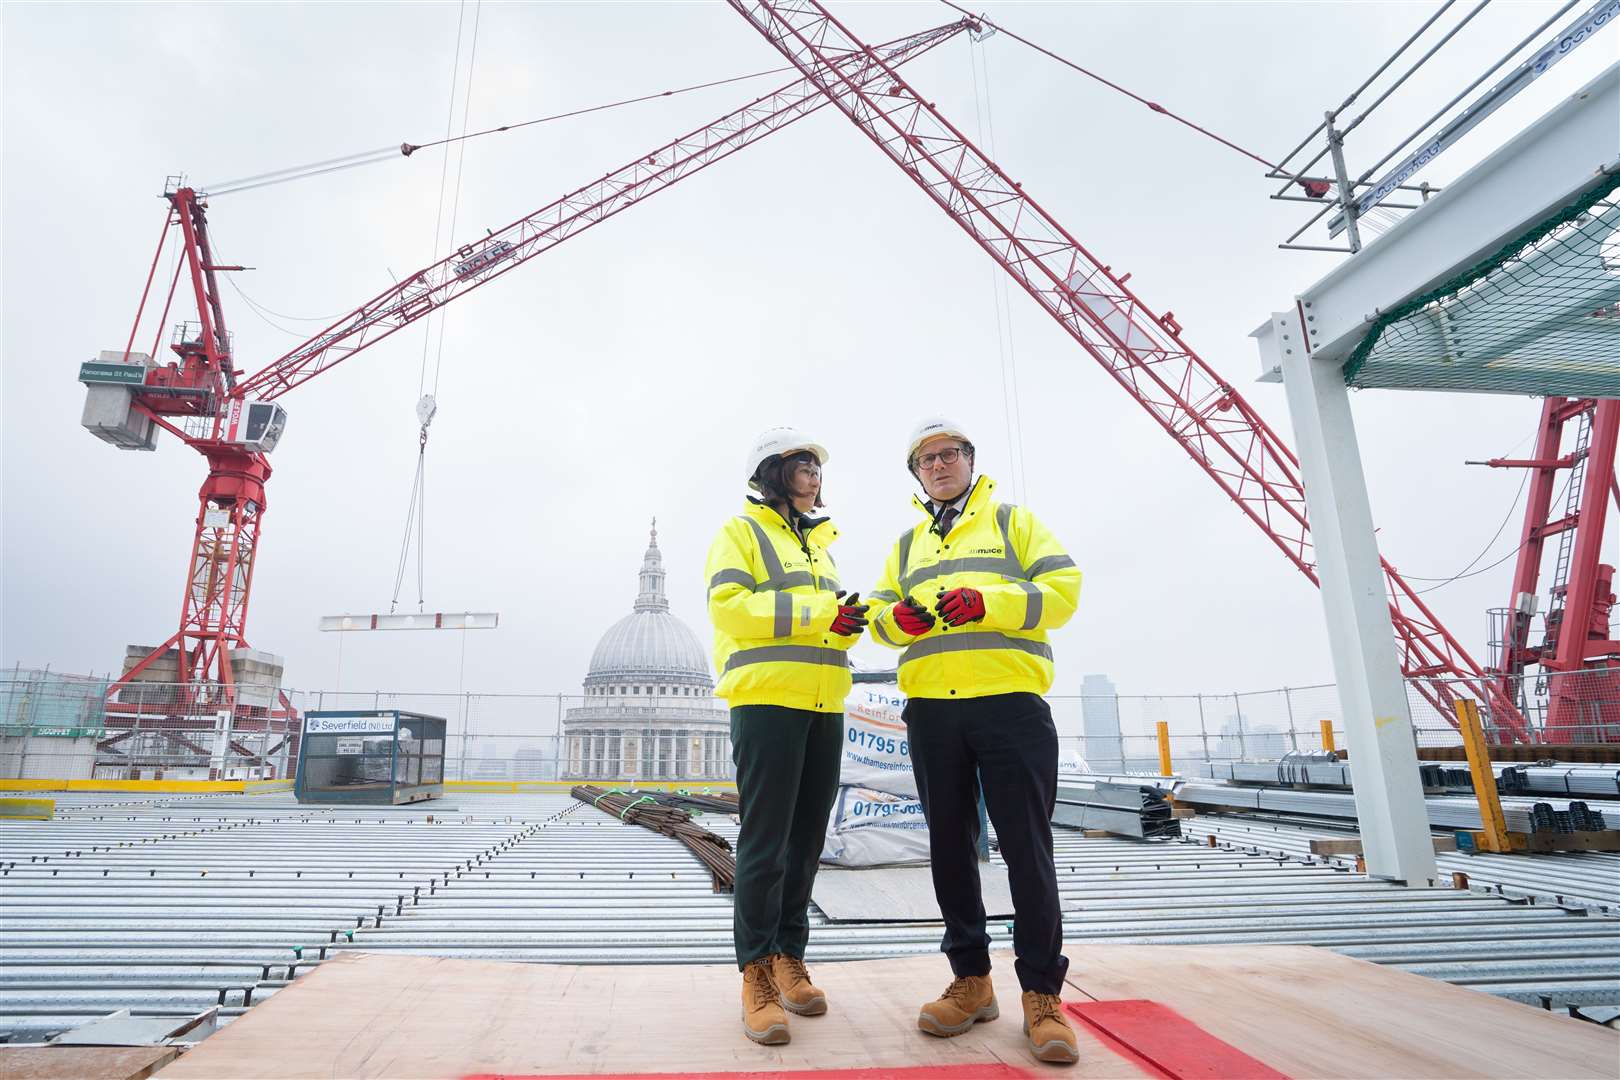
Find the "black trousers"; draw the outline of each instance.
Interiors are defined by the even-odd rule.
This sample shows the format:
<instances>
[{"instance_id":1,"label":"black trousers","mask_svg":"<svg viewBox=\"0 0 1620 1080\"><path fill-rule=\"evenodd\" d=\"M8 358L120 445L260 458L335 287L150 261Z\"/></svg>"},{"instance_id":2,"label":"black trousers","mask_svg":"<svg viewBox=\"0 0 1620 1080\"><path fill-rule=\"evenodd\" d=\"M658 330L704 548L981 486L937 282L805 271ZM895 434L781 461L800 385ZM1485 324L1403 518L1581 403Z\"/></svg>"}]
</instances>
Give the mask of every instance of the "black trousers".
<instances>
[{"instance_id":1,"label":"black trousers","mask_svg":"<svg viewBox=\"0 0 1620 1080\"><path fill-rule=\"evenodd\" d=\"M962 700L909 698L904 711L915 775L929 831L932 879L946 927L941 946L956 976L985 975L991 970L976 848L981 830L977 805L981 781L984 799L1007 868L1015 915L1014 928L1015 970L1023 990L1060 994L1069 962L1062 954L1062 918L1053 856L1051 822L1057 784L1058 742L1049 706L1038 694L1017 693Z\"/></svg>"},{"instance_id":2,"label":"black trousers","mask_svg":"<svg viewBox=\"0 0 1620 1080\"><path fill-rule=\"evenodd\" d=\"M802 959L808 939L808 905L838 784L844 729L842 713L823 713L765 705L747 705L730 709L733 760L736 767L741 822L736 854L737 864L734 892L734 944L739 969L763 956L781 952Z\"/></svg>"}]
</instances>

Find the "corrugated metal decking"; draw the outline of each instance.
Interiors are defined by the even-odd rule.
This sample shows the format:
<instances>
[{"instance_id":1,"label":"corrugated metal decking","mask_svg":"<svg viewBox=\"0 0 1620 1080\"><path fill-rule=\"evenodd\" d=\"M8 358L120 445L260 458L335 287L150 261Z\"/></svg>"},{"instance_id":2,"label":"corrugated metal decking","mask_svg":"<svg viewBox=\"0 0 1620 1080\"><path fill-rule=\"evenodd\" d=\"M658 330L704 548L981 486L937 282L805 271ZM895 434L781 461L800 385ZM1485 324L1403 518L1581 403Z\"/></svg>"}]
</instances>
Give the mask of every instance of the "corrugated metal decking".
<instances>
[{"instance_id":1,"label":"corrugated metal decking","mask_svg":"<svg viewBox=\"0 0 1620 1080\"><path fill-rule=\"evenodd\" d=\"M438 804L341 810L301 808L285 796L169 797L60 796L56 822L7 825L0 863L0 911L6 927L0 983L0 1030L23 1036L58 1030L125 1006L139 1015L183 1015L223 1002L226 1018L265 998L336 948L568 963L730 962L730 898L711 893L709 874L675 842L592 811L560 793L530 796L455 795ZM1402 889L1357 876L1341 863L1271 855L1265 846L1210 848L1205 841L1142 843L1059 831L1056 846L1067 940L1157 943L1311 943L1534 1003L1620 1004L1620 921L1595 910L1589 917L1476 892ZM829 923L814 911L810 961L936 952L938 925ZM702 824L734 840L735 825L706 815ZM1008 923L990 927L997 948L1011 945Z\"/></svg>"}]
</instances>

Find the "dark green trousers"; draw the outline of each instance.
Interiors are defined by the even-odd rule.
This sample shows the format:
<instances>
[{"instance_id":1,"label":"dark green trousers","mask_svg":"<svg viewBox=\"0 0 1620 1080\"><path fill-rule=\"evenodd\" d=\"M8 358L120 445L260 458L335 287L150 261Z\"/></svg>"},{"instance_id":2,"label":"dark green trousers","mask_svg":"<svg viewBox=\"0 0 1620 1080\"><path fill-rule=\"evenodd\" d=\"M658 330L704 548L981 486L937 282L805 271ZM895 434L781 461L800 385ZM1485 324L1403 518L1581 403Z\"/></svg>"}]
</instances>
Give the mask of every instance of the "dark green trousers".
<instances>
[{"instance_id":1,"label":"dark green trousers","mask_svg":"<svg viewBox=\"0 0 1620 1080\"><path fill-rule=\"evenodd\" d=\"M730 709L731 741L739 794L740 818L734 898L734 945L739 969L761 957L780 952L803 959L808 937L808 907L831 810L836 796L844 735L843 713L823 713L765 705L746 705Z\"/></svg>"}]
</instances>

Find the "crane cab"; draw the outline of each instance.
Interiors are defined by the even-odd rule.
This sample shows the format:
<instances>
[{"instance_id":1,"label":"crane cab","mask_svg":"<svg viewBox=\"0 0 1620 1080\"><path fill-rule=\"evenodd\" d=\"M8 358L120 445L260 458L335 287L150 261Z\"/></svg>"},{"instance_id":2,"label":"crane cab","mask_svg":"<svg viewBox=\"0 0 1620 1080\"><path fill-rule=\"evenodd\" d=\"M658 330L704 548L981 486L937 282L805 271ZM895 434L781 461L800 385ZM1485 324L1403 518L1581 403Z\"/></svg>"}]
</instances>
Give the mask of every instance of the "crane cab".
<instances>
[{"instance_id":1,"label":"crane cab","mask_svg":"<svg viewBox=\"0 0 1620 1080\"><path fill-rule=\"evenodd\" d=\"M285 429L287 420L286 411L278 404L267 402L251 402L233 398L224 417L222 440L255 453L269 453L274 449Z\"/></svg>"}]
</instances>

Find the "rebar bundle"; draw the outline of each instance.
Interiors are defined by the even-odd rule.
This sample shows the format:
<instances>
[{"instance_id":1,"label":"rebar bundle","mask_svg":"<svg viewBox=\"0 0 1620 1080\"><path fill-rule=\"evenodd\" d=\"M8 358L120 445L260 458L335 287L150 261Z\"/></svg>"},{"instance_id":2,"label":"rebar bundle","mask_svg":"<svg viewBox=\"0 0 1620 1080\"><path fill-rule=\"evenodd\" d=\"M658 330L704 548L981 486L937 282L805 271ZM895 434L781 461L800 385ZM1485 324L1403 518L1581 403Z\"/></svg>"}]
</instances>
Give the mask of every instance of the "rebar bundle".
<instances>
[{"instance_id":1,"label":"rebar bundle","mask_svg":"<svg viewBox=\"0 0 1620 1080\"><path fill-rule=\"evenodd\" d=\"M689 811L661 804L660 794L599 788L593 785L577 785L570 791L573 797L621 820L679 840L711 873L714 892L729 892L733 889L736 870L735 857L727 840L694 824Z\"/></svg>"},{"instance_id":2,"label":"rebar bundle","mask_svg":"<svg viewBox=\"0 0 1620 1080\"><path fill-rule=\"evenodd\" d=\"M670 793L657 792L654 796L661 805L703 813L740 814L740 806L738 794L730 792L711 792L697 793L678 791Z\"/></svg>"}]
</instances>

